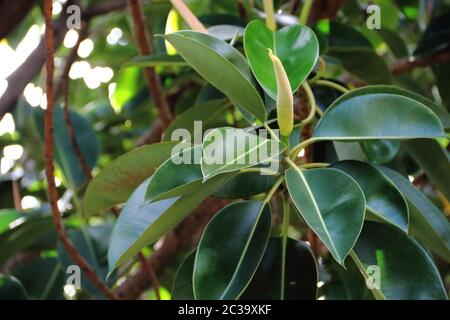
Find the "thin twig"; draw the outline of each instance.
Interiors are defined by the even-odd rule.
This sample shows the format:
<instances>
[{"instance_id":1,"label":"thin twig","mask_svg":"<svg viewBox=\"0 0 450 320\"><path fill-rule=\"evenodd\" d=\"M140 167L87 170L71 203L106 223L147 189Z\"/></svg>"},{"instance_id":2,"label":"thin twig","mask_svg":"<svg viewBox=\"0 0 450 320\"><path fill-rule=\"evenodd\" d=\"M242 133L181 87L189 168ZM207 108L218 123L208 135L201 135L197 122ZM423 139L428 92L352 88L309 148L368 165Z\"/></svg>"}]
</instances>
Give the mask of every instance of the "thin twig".
<instances>
[{"instance_id":1,"label":"thin twig","mask_svg":"<svg viewBox=\"0 0 450 320\"><path fill-rule=\"evenodd\" d=\"M18 180L14 180L16 179L12 180L12 190L13 194L14 206L17 211L22 211L21 198L20 188L19 185Z\"/></svg>"},{"instance_id":2,"label":"thin twig","mask_svg":"<svg viewBox=\"0 0 450 320\"><path fill-rule=\"evenodd\" d=\"M206 33L207 33L207 29L204 26L198 19L191 11L182 0L170 0L172 4L177 10L184 19L191 29L199 32Z\"/></svg>"},{"instance_id":3,"label":"thin twig","mask_svg":"<svg viewBox=\"0 0 450 320\"><path fill-rule=\"evenodd\" d=\"M157 300L161 300L161 297L159 287L159 282L155 272L152 265L146 260L145 256L141 253L139 253L138 256L143 268L148 272L149 277L152 288L153 287L156 297Z\"/></svg>"},{"instance_id":4,"label":"thin twig","mask_svg":"<svg viewBox=\"0 0 450 320\"><path fill-rule=\"evenodd\" d=\"M53 119L54 97L53 79L54 75L54 37L52 25L52 0L44 0L45 30L46 58L46 70L47 74L46 81L47 108L45 112L45 170L48 187L48 195L53 218L58 236L68 254L97 288L110 299L119 299L98 277L93 269L79 253L74 245L68 238L62 221L60 212L57 203L58 199L58 195L55 183L53 155L54 157L53 143Z\"/></svg>"},{"instance_id":5,"label":"thin twig","mask_svg":"<svg viewBox=\"0 0 450 320\"><path fill-rule=\"evenodd\" d=\"M170 124L172 120L172 116L170 108L165 96L164 96L160 80L153 67L146 67L144 70L144 75L147 82L150 95L154 102L159 114L159 117L162 123L163 129L167 128ZM128 0L128 4L133 21L134 32L140 55L149 55L153 52L150 41L145 21L141 11L139 0Z\"/></svg>"},{"instance_id":6,"label":"thin twig","mask_svg":"<svg viewBox=\"0 0 450 320\"><path fill-rule=\"evenodd\" d=\"M390 70L392 74L397 75L409 72L416 68L420 68L427 67L432 64L442 62L446 62L450 61L450 50L446 50L448 51L443 51L415 59L407 58L400 60L394 63L390 66Z\"/></svg>"}]
</instances>

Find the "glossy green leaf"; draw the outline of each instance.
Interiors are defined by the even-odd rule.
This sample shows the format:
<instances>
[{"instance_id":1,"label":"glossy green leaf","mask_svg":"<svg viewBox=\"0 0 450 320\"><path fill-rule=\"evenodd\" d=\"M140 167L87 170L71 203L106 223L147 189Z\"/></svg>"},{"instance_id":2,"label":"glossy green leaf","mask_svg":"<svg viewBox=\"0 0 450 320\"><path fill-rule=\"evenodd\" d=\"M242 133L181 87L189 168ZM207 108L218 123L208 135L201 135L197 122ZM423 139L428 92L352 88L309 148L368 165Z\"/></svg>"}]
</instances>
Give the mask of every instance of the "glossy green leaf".
<instances>
[{"instance_id":1,"label":"glossy green leaf","mask_svg":"<svg viewBox=\"0 0 450 320\"><path fill-rule=\"evenodd\" d=\"M101 210L123 202L128 198L135 188L154 172L163 162L170 158L172 150L177 144L175 141L171 143L160 143L142 147L121 156L114 161L90 182L84 196L84 207L87 214L94 214Z\"/></svg>"},{"instance_id":2,"label":"glossy green leaf","mask_svg":"<svg viewBox=\"0 0 450 320\"><path fill-rule=\"evenodd\" d=\"M337 262L343 266L345 258L349 253L356 241L362 228L366 203L363 192L353 178L339 170L328 168L307 170L303 172L298 168L291 168L286 171L286 182L289 193L300 215L324 243L328 248Z\"/></svg>"},{"instance_id":3,"label":"glossy green leaf","mask_svg":"<svg viewBox=\"0 0 450 320\"><path fill-rule=\"evenodd\" d=\"M283 249L282 238L278 237L273 237L269 241L263 258L252 280L241 298L241 299L262 300L315 300L317 297L317 287L318 273L315 258L310 248L306 243L292 239L287 239L285 251ZM283 263L283 254L285 260Z\"/></svg>"},{"instance_id":4,"label":"glossy green leaf","mask_svg":"<svg viewBox=\"0 0 450 320\"><path fill-rule=\"evenodd\" d=\"M336 101L326 111L314 130L313 137L323 140L335 140L346 141L359 140L392 139L396 140L420 138L428 138L441 137L445 136L442 125L436 115L429 109L421 103L407 97L393 94L377 93L372 93L360 95L349 93L344 95Z\"/></svg>"},{"instance_id":5,"label":"glossy green leaf","mask_svg":"<svg viewBox=\"0 0 450 320\"><path fill-rule=\"evenodd\" d=\"M194 296L198 299L238 299L251 280L264 254L269 239L271 223L271 212L269 206L260 201L246 201L231 204L217 213L207 226L199 243L195 260L193 280L194 286Z\"/></svg>"},{"instance_id":6,"label":"glossy green leaf","mask_svg":"<svg viewBox=\"0 0 450 320\"><path fill-rule=\"evenodd\" d=\"M399 87L387 85L372 85L353 90L342 97L343 100L351 98L368 94L391 94L403 96L409 98L418 102L424 105L434 112L434 114L439 118L445 130L450 130L450 114L442 107L438 105L433 101L421 95L411 91Z\"/></svg>"},{"instance_id":7,"label":"glossy green leaf","mask_svg":"<svg viewBox=\"0 0 450 320\"><path fill-rule=\"evenodd\" d=\"M156 241L179 223L209 196L235 174L231 173L218 176L200 185L195 192L181 197L168 199L155 202L149 204L145 204L145 194L148 186L151 180L151 177L147 179L135 190L126 203L114 227L108 252L108 263L110 272L123 262L137 254L144 247Z\"/></svg>"},{"instance_id":8,"label":"glossy green leaf","mask_svg":"<svg viewBox=\"0 0 450 320\"><path fill-rule=\"evenodd\" d=\"M260 194L269 190L273 186L276 181L278 177L273 175L263 175L257 172L250 172L246 173L240 173L235 176L228 181L215 192L213 196L221 198L230 199L248 198L252 196Z\"/></svg>"},{"instance_id":9,"label":"glossy green leaf","mask_svg":"<svg viewBox=\"0 0 450 320\"><path fill-rule=\"evenodd\" d=\"M196 251L193 251L185 258L178 269L176 273L173 287L171 296L173 300L195 300L193 289L193 276Z\"/></svg>"},{"instance_id":10,"label":"glossy green leaf","mask_svg":"<svg viewBox=\"0 0 450 320\"><path fill-rule=\"evenodd\" d=\"M367 163L356 161L342 161L332 165L332 167L341 170L351 176L359 185L363 190L366 200L367 209L378 218L395 226L404 232L408 232L408 222L409 218L408 207L405 199L401 193L392 182L388 179L375 167Z\"/></svg>"},{"instance_id":11,"label":"glossy green leaf","mask_svg":"<svg viewBox=\"0 0 450 320\"><path fill-rule=\"evenodd\" d=\"M283 143L262 136L258 136L243 129L239 129L228 127L211 130L205 137L203 141L203 156L201 160L201 168L203 173L204 179L209 179L221 173L227 172L231 172L257 165L261 163L265 163L281 154L286 147Z\"/></svg>"},{"instance_id":12,"label":"glossy green leaf","mask_svg":"<svg viewBox=\"0 0 450 320\"><path fill-rule=\"evenodd\" d=\"M4 274L0 274L0 300L27 300L27 294L24 288L18 279L15 278L15 277Z\"/></svg>"},{"instance_id":13,"label":"glossy green leaf","mask_svg":"<svg viewBox=\"0 0 450 320\"><path fill-rule=\"evenodd\" d=\"M361 146L369 162L376 164L384 164L393 160L398 153L400 148L400 144L398 141L386 140L371 140L369 141L365 141L361 142Z\"/></svg>"},{"instance_id":14,"label":"glossy green leaf","mask_svg":"<svg viewBox=\"0 0 450 320\"><path fill-rule=\"evenodd\" d=\"M64 118L64 112L62 108L54 108L54 133L55 153L54 158L56 163L63 173L66 181L71 187L78 187L89 180L83 171L79 161L75 154ZM91 169L95 166L100 152L100 146L95 132L92 126L83 116L72 110L69 110L70 118L78 146L88 167ZM40 135L42 140L44 139L44 110L40 109L33 109L34 118L36 122L36 126Z\"/></svg>"},{"instance_id":15,"label":"glossy green leaf","mask_svg":"<svg viewBox=\"0 0 450 320\"><path fill-rule=\"evenodd\" d=\"M133 58L125 63L123 67L155 67L159 66L161 67L184 66L188 64L178 55L156 54L147 56L138 56Z\"/></svg>"},{"instance_id":16,"label":"glossy green leaf","mask_svg":"<svg viewBox=\"0 0 450 320\"><path fill-rule=\"evenodd\" d=\"M369 280L374 278L372 274L368 275L368 266L375 266L379 268L380 274L380 288L374 287L372 291L377 299L411 300L432 299L447 299L445 290L438 271L431 258L422 247L404 233L390 226L373 222L366 222L362 232L354 248L354 253L352 257L363 275Z\"/></svg>"},{"instance_id":17,"label":"glossy green leaf","mask_svg":"<svg viewBox=\"0 0 450 320\"><path fill-rule=\"evenodd\" d=\"M276 99L277 95L277 85L274 70L268 54L267 49L271 49L276 56L281 60L291 85L292 92L295 92L301 84L307 77L314 67L318 58L319 48L318 41L313 31L308 27L297 25L288 26L273 32L261 20L255 20L248 25L245 31L244 40L244 48L251 67L256 78L263 88L271 98Z\"/></svg>"},{"instance_id":18,"label":"glossy green leaf","mask_svg":"<svg viewBox=\"0 0 450 320\"><path fill-rule=\"evenodd\" d=\"M152 202L162 200L195 192L202 183L202 173L200 165L194 161L200 159L202 151L202 145L198 145L187 149L183 149L178 153L167 160L156 170L148 186L145 196L145 200L148 202ZM181 162L183 158L188 158L188 163Z\"/></svg>"},{"instance_id":19,"label":"glossy green leaf","mask_svg":"<svg viewBox=\"0 0 450 320\"><path fill-rule=\"evenodd\" d=\"M66 283L65 280L65 271L56 257L37 257L14 270L13 275L18 279L19 279L23 286L26 290L30 299L41 299L60 300L64 299L63 288Z\"/></svg>"},{"instance_id":20,"label":"glossy green leaf","mask_svg":"<svg viewBox=\"0 0 450 320\"><path fill-rule=\"evenodd\" d=\"M338 264L329 255L324 258L323 266L329 277L329 278L320 289L326 300L366 300L371 298L372 296L366 285L364 277L360 273L358 268L352 259L347 259L346 262L345 268Z\"/></svg>"},{"instance_id":21,"label":"glossy green leaf","mask_svg":"<svg viewBox=\"0 0 450 320\"><path fill-rule=\"evenodd\" d=\"M206 130L208 129L208 123L227 108L231 104L225 99L216 99L193 106L175 118L165 132L163 137L163 141L173 141L180 137L173 133L175 130L180 129L182 133L189 133L192 139L196 133L201 135L204 133L195 127L194 122L197 121L201 121L201 129Z\"/></svg>"},{"instance_id":22,"label":"glossy green leaf","mask_svg":"<svg viewBox=\"0 0 450 320\"><path fill-rule=\"evenodd\" d=\"M406 141L402 142L402 146L414 160L424 171L431 180L445 196L448 199L450 199L450 161L448 153L436 140L416 139L417 140Z\"/></svg>"},{"instance_id":23,"label":"glossy green leaf","mask_svg":"<svg viewBox=\"0 0 450 320\"><path fill-rule=\"evenodd\" d=\"M410 234L427 246L431 250L450 262L450 225L444 215L428 198L409 182L409 180L393 170L382 166L376 166L380 171L393 182L406 198L409 209L410 219Z\"/></svg>"},{"instance_id":24,"label":"glossy green leaf","mask_svg":"<svg viewBox=\"0 0 450 320\"><path fill-rule=\"evenodd\" d=\"M176 49L179 54L201 75L210 83L226 95L233 103L241 106L260 120L264 121L266 117L265 107L260 95L253 84L251 70L245 58L234 48L227 43L209 35L192 31L181 31L174 33L165 35L166 40L170 42Z\"/></svg>"}]
</instances>

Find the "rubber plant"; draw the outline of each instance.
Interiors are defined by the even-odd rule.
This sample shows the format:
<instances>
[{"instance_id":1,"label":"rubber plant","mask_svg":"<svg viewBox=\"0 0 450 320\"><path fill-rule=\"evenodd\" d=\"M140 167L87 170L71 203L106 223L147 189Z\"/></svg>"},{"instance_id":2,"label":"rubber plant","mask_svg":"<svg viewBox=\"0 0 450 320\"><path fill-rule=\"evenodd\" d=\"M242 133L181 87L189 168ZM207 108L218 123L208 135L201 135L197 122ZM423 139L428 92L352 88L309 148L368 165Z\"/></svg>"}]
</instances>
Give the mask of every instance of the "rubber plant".
<instances>
[{"instance_id":1,"label":"rubber plant","mask_svg":"<svg viewBox=\"0 0 450 320\"><path fill-rule=\"evenodd\" d=\"M268 28L260 19L247 24L243 37L243 51L234 47L238 35L228 42L205 32L185 30L164 34L164 38L177 52L177 63L190 66L224 95L213 105L201 105L196 113L232 106L256 133L252 134L242 128L214 127L201 141L194 144L169 142L154 144L124 156L96 177L89 186L84 199L86 212L96 212L125 200L125 204L114 226L108 252L109 273L172 230L209 196L232 199L207 225L195 250L188 255L178 270L172 296L181 299L317 299L319 269L326 265L339 277L322 290L331 297L338 290L340 277L353 277L352 288L361 297L381 299L447 299L445 289L432 257L432 253L450 262L450 226L438 208L404 176L383 164L388 161L367 161L371 149L419 142L432 145L446 136L445 118L449 115L417 94L392 86L369 85L352 91L337 81L324 77L327 66L320 54L319 31L299 24L273 29L273 20ZM306 156L316 144L328 144L346 152L337 152L334 162L319 162ZM228 161L219 165L210 161L209 149L219 142L211 137L229 131L231 138L223 147ZM278 152L251 164L239 162L267 144L277 147ZM329 89L340 96L325 109L318 106L316 92ZM134 166L139 173L140 181L125 175L110 178L109 173L115 167ZM256 140L254 148L247 147L232 155L226 153L238 139ZM200 156L199 163L176 163L173 148L179 148L180 153ZM165 141L176 128L185 128L190 118L181 116L166 132ZM308 111L303 119L294 116L294 105L299 105L299 98ZM114 181L121 185L102 197L95 192ZM277 170L267 169L267 163L278 163ZM269 136L258 136L258 129L268 130ZM306 234L309 241L298 241L299 233ZM299 133L310 127L309 137Z\"/></svg>"}]
</instances>

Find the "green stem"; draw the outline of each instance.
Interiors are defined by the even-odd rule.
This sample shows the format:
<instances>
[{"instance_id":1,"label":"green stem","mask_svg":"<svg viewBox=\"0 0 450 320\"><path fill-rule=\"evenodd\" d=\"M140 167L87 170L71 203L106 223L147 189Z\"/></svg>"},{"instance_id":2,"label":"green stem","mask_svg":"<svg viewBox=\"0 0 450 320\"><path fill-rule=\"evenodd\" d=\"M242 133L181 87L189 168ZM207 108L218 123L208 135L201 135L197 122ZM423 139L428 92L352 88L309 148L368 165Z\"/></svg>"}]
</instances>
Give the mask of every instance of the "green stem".
<instances>
[{"instance_id":1,"label":"green stem","mask_svg":"<svg viewBox=\"0 0 450 320\"><path fill-rule=\"evenodd\" d=\"M349 255L355 263L360 272L363 276L366 281L368 280L366 269L354 251L355 250L351 250L349 254ZM376 300L386 300L386 298L380 289L372 288L374 289L370 289L374 296Z\"/></svg>"},{"instance_id":2,"label":"green stem","mask_svg":"<svg viewBox=\"0 0 450 320\"><path fill-rule=\"evenodd\" d=\"M290 155L290 159L292 159L292 160L297 158L300 151L304 149L308 146L318 141L320 141L320 139L316 138L311 138L304 141L303 141L296 146L291 149Z\"/></svg>"},{"instance_id":3,"label":"green stem","mask_svg":"<svg viewBox=\"0 0 450 320\"><path fill-rule=\"evenodd\" d=\"M269 133L273 139L279 142L282 142L276 133L271 129L267 123L264 123L263 125L264 127Z\"/></svg>"},{"instance_id":4,"label":"green stem","mask_svg":"<svg viewBox=\"0 0 450 320\"><path fill-rule=\"evenodd\" d=\"M267 194L263 202L266 204L269 203L269 202L277 190L278 188L284 180L284 176L280 176L271 189Z\"/></svg>"},{"instance_id":5,"label":"green stem","mask_svg":"<svg viewBox=\"0 0 450 320\"><path fill-rule=\"evenodd\" d=\"M350 90L334 82L326 80L317 80L313 82L314 85L318 85L325 86L332 88L339 91L343 93L346 93L350 91Z\"/></svg>"},{"instance_id":6,"label":"green stem","mask_svg":"<svg viewBox=\"0 0 450 320\"><path fill-rule=\"evenodd\" d=\"M303 6L301 10L300 17L300 24L302 25L306 25L308 20L309 15L313 2L313 0L305 0Z\"/></svg>"},{"instance_id":7,"label":"green stem","mask_svg":"<svg viewBox=\"0 0 450 320\"><path fill-rule=\"evenodd\" d=\"M290 223L290 214L288 200L283 196L283 215L282 238L282 255L281 278L281 300L284 300L285 283L286 259L286 254L288 235L288 231Z\"/></svg>"},{"instance_id":8,"label":"green stem","mask_svg":"<svg viewBox=\"0 0 450 320\"><path fill-rule=\"evenodd\" d=\"M320 168L324 168L329 166L331 164L327 163L308 163L300 165L301 168L305 169Z\"/></svg>"},{"instance_id":9,"label":"green stem","mask_svg":"<svg viewBox=\"0 0 450 320\"><path fill-rule=\"evenodd\" d=\"M317 108L318 109L314 95L307 81L304 81L302 85L303 88L307 96L310 107L310 111L307 117L294 127L303 127L311 123L314 119L316 112Z\"/></svg>"},{"instance_id":10,"label":"green stem","mask_svg":"<svg viewBox=\"0 0 450 320\"><path fill-rule=\"evenodd\" d=\"M240 172L243 173L259 173L263 174L263 173L267 175L280 175L280 173L279 172L264 168L248 168L244 169L241 169Z\"/></svg>"}]
</instances>

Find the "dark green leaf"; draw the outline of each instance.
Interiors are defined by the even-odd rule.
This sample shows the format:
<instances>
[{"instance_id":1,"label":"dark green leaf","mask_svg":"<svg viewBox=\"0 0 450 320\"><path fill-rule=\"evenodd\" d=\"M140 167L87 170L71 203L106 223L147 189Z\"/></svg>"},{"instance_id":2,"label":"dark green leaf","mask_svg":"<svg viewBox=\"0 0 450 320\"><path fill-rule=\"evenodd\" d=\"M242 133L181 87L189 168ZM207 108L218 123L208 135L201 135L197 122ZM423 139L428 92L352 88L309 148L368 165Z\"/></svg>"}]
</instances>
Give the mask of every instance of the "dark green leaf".
<instances>
[{"instance_id":1,"label":"dark green leaf","mask_svg":"<svg viewBox=\"0 0 450 320\"><path fill-rule=\"evenodd\" d=\"M410 233L434 252L438 254L450 262L450 224L440 210L422 193L411 184L408 179L391 169L380 166L376 167L393 182L406 198L408 203L410 218Z\"/></svg>"},{"instance_id":2,"label":"dark green leaf","mask_svg":"<svg viewBox=\"0 0 450 320\"><path fill-rule=\"evenodd\" d=\"M368 275L368 266L375 266L379 268L380 274L380 288L374 287L372 291L377 299L411 300L430 299L447 299L445 290L438 271L432 260L425 250L418 244L404 233L390 226L373 222L366 222L362 232L354 248L354 254L351 256L358 266L362 274L370 280L374 275L372 274Z\"/></svg>"},{"instance_id":3,"label":"dark green leaf","mask_svg":"<svg viewBox=\"0 0 450 320\"><path fill-rule=\"evenodd\" d=\"M218 176L200 185L195 193L186 195L181 197L168 199L148 204L145 204L145 193L152 178L149 178L139 185L127 201L114 227L108 252L108 260L110 272L123 262L137 254L142 249L146 246L156 241L179 223L190 213L204 200L213 193L226 181L235 174L231 173Z\"/></svg>"},{"instance_id":4,"label":"dark green leaf","mask_svg":"<svg viewBox=\"0 0 450 320\"><path fill-rule=\"evenodd\" d=\"M24 288L20 282L14 277L4 274L0 274L0 300L27 300L27 294Z\"/></svg>"},{"instance_id":5,"label":"dark green leaf","mask_svg":"<svg viewBox=\"0 0 450 320\"><path fill-rule=\"evenodd\" d=\"M371 141L365 141L361 142L362 149L364 150L364 153L369 161L370 162L376 164L384 164L393 160L398 153L401 144L397 141L387 140L373 140Z\"/></svg>"},{"instance_id":6,"label":"dark green leaf","mask_svg":"<svg viewBox=\"0 0 450 320\"><path fill-rule=\"evenodd\" d=\"M441 137L445 136L442 125L436 115L423 104L407 97L394 94L373 93L358 95L351 92L344 95L333 103L326 111L317 125L312 137L324 140L340 140L344 141L359 140L388 139L400 140L404 139Z\"/></svg>"},{"instance_id":7,"label":"dark green leaf","mask_svg":"<svg viewBox=\"0 0 450 320\"><path fill-rule=\"evenodd\" d=\"M269 175L262 175L261 173L253 172L247 173L240 173L228 181L215 192L213 196L221 198L230 199L248 198L249 197L260 194L269 190L273 186L277 179L277 176Z\"/></svg>"},{"instance_id":8,"label":"dark green leaf","mask_svg":"<svg viewBox=\"0 0 450 320\"><path fill-rule=\"evenodd\" d=\"M408 211L408 207L405 199L395 185L373 166L367 163L356 161L342 161L332 165L332 167L341 170L351 176L359 184L363 191L365 196L367 209L378 218L395 226L405 232L408 232L408 222L409 218Z\"/></svg>"},{"instance_id":9,"label":"dark green leaf","mask_svg":"<svg viewBox=\"0 0 450 320\"><path fill-rule=\"evenodd\" d=\"M285 251L283 251L282 238L276 237L272 237L269 241L263 258L252 280L241 298L241 299L264 300L315 300L317 297L317 281L318 273L315 258L308 245L304 242L291 239L287 239ZM283 254L286 258L283 267Z\"/></svg>"},{"instance_id":10,"label":"dark green leaf","mask_svg":"<svg viewBox=\"0 0 450 320\"><path fill-rule=\"evenodd\" d=\"M308 170L304 172L297 168L291 168L286 171L286 182L289 193L300 215L324 243L328 248L337 262L343 264L346 257L349 253L356 241L363 225L365 206L365 200L363 192L356 182L348 175L336 169L329 168Z\"/></svg>"},{"instance_id":11,"label":"dark green leaf","mask_svg":"<svg viewBox=\"0 0 450 320\"><path fill-rule=\"evenodd\" d=\"M193 251L184 259L177 271L175 277L174 285L172 291L172 300L195 300L193 289L193 275L196 252L197 251Z\"/></svg>"},{"instance_id":12,"label":"dark green leaf","mask_svg":"<svg viewBox=\"0 0 450 320\"><path fill-rule=\"evenodd\" d=\"M239 105L258 118L259 120L264 121L266 117L265 107L260 95L252 83L252 77L250 68L244 57L234 48L227 43L209 35L192 31L182 31L166 35L165 37L176 49L181 56L198 72L210 83L224 93L235 104Z\"/></svg>"},{"instance_id":13,"label":"dark green leaf","mask_svg":"<svg viewBox=\"0 0 450 320\"><path fill-rule=\"evenodd\" d=\"M194 294L197 299L238 299L251 280L264 254L269 239L271 222L271 212L269 206L260 201L247 201L232 204L221 210L208 224L199 243L195 260L193 281L194 285Z\"/></svg>"}]
</instances>

